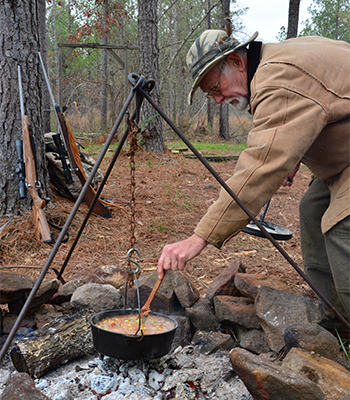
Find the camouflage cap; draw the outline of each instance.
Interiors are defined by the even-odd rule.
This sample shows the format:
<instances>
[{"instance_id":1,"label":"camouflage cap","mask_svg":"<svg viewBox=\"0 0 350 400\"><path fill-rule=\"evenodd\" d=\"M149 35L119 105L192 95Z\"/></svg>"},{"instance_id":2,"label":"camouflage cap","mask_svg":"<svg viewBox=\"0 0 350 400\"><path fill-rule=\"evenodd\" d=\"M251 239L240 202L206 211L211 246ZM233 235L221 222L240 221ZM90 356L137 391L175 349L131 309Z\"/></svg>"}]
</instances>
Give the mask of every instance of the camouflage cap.
<instances>
[{"instance_id":1,"label":"camouflage cap","mask_svg":"<svg viewBox=\"0 0 350 400\"><path fill-rule=\"evenodd\" d=\"M259 32L255 32L253 36L243 43L237 42L239 41L231 36L229 37L225 31L221 30L206 30L198 37L191 47L187 54L186 61L188 67L194 81L188 97L188 102L191 106L194 93L198 88L199 84L206 74L219 62L231 53L241 48L245 47L257 38Z\"/></svg>"}]
</instances>

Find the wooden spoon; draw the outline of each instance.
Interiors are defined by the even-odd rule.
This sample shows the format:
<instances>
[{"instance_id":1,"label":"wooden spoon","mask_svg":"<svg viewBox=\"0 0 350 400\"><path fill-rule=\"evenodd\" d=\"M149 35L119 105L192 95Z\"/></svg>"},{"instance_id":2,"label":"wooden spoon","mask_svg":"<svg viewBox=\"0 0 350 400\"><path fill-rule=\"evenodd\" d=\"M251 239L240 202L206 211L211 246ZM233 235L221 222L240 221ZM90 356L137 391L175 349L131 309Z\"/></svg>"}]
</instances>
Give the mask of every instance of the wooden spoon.
<instances>
[{"instance_id":1,"label":"wooden spoon","mask_svg":"<svg viewBox=\"0 0 350 400\"><path fill-rule=\"evenodd\" d=\"M142 325L144 325L146 321L147 317L151 311L150 306L150 305L154 298L165 276L166 272L166 270L164 270L164 274L162 279L158 279L149 296L146 302L142 308L141 309L141 319Z\"/></svg>"}]
</instances>

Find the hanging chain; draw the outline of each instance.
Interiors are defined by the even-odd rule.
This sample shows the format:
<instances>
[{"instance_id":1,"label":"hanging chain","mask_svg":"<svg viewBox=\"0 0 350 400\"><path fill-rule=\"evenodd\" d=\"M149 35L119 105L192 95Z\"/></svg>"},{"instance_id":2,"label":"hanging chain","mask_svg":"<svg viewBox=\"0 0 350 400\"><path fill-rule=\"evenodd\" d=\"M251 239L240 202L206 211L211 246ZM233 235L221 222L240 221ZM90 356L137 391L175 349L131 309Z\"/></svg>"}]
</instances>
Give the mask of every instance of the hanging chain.
<instances>
[{"instance_id":1,"label":"hanging chain","mask_svg":"<svg viewBox=\"0 0 350 400\"><path fill-rule=\"evenodd\" d=\"M128 274L128 285L133 288L135 277L139 277L140 271L138 263L131 259L129 256L135 250L140 257L139 251L135 247L136 242L135 231L136 222L135 219L135 204L136 200L135 195L136 188L135 175L135 153L138 148L137 140L140 129L133 121L129 119L129 150L127 154L130 160L129 162L130 166L130 191L131 195L130 204L130 249L128 253L128 268L127 266ZM137 269L135 273L131 271L133 271L131 267L131 263L137 264Z\"/></svg>"}]
</instances>

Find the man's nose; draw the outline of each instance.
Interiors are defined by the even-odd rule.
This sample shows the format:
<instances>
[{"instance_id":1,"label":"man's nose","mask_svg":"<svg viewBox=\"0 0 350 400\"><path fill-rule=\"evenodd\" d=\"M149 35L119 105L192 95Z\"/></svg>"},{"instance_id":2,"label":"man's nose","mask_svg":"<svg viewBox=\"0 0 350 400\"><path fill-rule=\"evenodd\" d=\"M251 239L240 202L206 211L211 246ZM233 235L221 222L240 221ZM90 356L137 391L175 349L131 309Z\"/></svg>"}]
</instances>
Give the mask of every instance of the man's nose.
<instances>
[{"instance_id":1,"label":"man's nose","mask_svg":"<svg viewBox=\"0 0 350 400\"><path fill-rule=\"evenodd\" d=\"M217 104L219 104L224 100L224 96L220 93L217 94L212 96Z\"/></svg>"}]
</instances>

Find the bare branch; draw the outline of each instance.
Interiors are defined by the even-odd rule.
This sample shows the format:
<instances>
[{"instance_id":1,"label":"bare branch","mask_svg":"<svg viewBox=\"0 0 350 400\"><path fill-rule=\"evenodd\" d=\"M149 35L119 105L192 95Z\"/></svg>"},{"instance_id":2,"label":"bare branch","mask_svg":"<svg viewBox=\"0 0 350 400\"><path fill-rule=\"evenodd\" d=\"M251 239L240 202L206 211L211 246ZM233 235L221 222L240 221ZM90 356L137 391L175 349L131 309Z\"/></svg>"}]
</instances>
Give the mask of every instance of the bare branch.
<instances>
[{"instance_id":1,"label":"bare branch","mask_svg":"<svg viewBox=\"0 0 350 400\"><path fill-rule=\"evenodd\" d=\"M212 10L213 9L220 4L221 4L221 1L220 0L214 4L205 14L202 18L189 33L182 42L178 48L176 52L170 62L166 70L167 74L169 72L172 65L179 53L183 47L187 42L189 38L198 27L205 19L207 16Z\"/></svg>"},{"instance_id":2,"label":"bare branch","mask_svg":"<svg viewBox=\"0 0 350 400\"><path fill-rule=\"evenodd\" d=\"M175 0L168 8L164 10L164 11L160 16L158 19L158 23L165 15L179 0Z\"/></svg>"}]
</instances>

